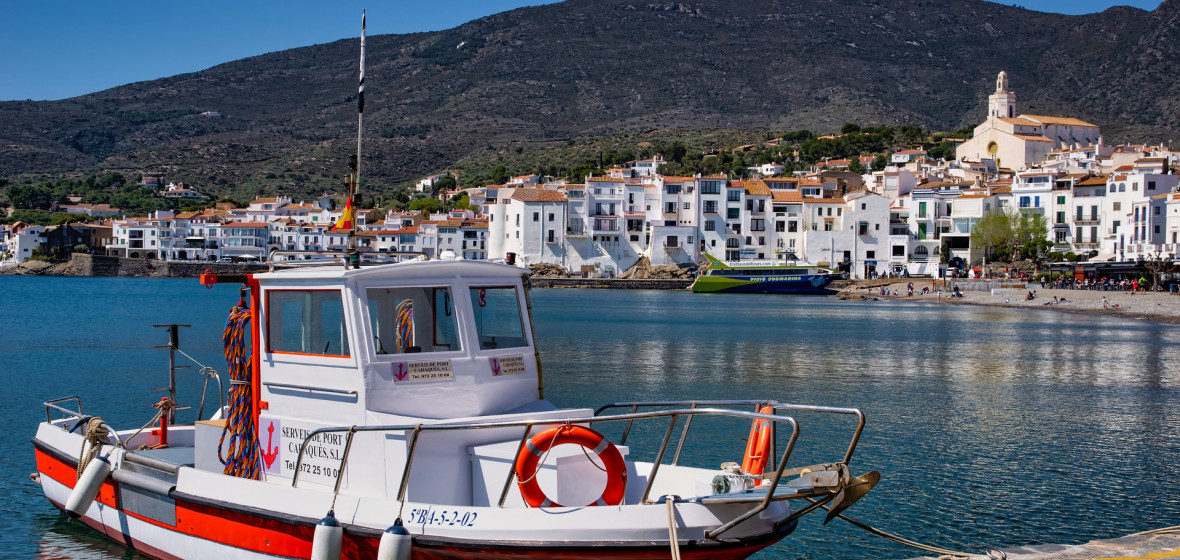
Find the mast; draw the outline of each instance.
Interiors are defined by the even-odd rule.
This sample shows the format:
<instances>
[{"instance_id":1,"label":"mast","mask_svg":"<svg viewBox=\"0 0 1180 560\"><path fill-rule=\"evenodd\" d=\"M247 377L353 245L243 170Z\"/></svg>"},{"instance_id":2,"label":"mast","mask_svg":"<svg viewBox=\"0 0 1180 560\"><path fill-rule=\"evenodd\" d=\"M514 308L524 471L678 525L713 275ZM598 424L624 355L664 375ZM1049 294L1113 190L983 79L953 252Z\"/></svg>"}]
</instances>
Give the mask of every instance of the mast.
<instances>
[{"instance_id":1,"label":"mast","mask_svg":"<svg viewBox=\"0 0 1180 560\"><path fill-rule=\"evenodd\" d=\"M357 248L356 233L356 213L360 205L360 198L358 194L361 156L364 100L364 83L366 14L362 10L362 29L360 38L359 80L358 89L358 116L357 149L355 157L351 158L351 168L348 201L351 205L353 214L349 224L348 241L348 260L346 267L351 266L359 269L360 260Z\"/></svg>"}]
</instances>

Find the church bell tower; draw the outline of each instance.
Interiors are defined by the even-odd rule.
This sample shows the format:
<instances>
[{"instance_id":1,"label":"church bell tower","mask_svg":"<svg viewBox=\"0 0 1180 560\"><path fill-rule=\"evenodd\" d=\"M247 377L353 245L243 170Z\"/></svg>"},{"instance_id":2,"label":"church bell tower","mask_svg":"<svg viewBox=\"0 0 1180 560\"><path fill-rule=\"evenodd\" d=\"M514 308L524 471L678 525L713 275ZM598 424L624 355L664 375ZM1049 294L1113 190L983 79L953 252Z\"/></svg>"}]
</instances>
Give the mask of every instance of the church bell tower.
<instances>
[{"instance_id":1,"label":"church bell tower","mask_svg":"<svg viewBox=\"0 0 1180 560\"><path fill-rule=\"evenodd\" d=\"M1009 118L1016 116L1016 95L1012 92L1008 91L1008 81L1006 71L1002 71L997 75L996 86L996 91L989 96L989 104L988 117Z\"/></svg>"}]
</instances>

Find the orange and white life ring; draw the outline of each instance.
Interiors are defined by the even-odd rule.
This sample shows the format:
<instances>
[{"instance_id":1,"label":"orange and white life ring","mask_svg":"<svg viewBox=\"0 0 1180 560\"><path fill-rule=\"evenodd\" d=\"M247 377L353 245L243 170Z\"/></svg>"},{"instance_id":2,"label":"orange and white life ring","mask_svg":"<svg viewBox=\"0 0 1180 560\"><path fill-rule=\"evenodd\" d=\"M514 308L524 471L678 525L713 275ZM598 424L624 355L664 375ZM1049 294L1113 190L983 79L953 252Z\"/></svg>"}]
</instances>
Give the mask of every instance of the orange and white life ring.
<instances>
[{"instance_id":1,"label":"orange and white life ring","mask_svg":"<svg viewBox=\"0 0 1180 560\"><path fill-rule=\"evenodd\" d=\"M552 447L564 444L575 444L592 451L602 460L607 476L607 484L601 496L594 502L586 505L620 505L625 495L627 475L625 461L616 447L600 433L585 427L573 425L558 425L542 431L532 437L519 452L514 468L520 491L525 502L531 507L564 507L545 496L536 478L539 462Z\"/></svg>"},{"instance_id":2,"label":"orange and white life ring","mask_svg":"<svg viewBox=\"0 0 1180 560\"><path fill-rule=\"evenodd\" d=\"M764 473L769 459L770 447L772 436L772 422L764 419L756 419L753 423L749 436L741 471L749 474L760 475ZM766 404L758 412L762 414L774 414L774 408Z\"/></svg>"}]
</instances>

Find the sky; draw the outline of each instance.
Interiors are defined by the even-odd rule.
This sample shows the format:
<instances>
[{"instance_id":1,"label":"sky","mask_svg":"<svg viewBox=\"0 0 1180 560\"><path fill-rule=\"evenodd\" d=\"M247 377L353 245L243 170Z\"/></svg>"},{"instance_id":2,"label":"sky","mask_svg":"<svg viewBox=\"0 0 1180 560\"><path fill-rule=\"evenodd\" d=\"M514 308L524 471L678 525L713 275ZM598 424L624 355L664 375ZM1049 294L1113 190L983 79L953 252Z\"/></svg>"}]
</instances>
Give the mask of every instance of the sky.
<instances>
[{"instance_id":1,"label":"sky","mask_svg":"<svg viewBox=\"0 0 1180 560\"><path fill-rule=\"evenodd\" d=\"M359 36L361 10L368 10L368 35L432 31L451 28L481 17L521 7L548 4L553 0L334 0L330 2L303 0L261 2L254 0L208 0L199 3L152 0L6 0L0 3L0 100L54 100L78 96L121 85L202 70L226 62L261 54ZM1113 5L1130 5L1152 11L1160 0L1019 0L1005 3L1039 11L1074 14L1099 12Z\"/></svg>"}]
</instances>

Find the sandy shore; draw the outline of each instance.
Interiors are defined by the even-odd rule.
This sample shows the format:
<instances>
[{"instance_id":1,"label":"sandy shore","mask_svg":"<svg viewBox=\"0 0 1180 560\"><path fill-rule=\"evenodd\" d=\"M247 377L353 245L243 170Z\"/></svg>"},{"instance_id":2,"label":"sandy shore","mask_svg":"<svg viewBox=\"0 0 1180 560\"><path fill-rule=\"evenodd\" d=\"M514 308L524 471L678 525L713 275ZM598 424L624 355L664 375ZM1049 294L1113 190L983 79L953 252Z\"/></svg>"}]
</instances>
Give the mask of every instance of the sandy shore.
<instances>
[{"instance_id":1,"label":"sandy shore","mask_svg":"<svg viewBox=\"0 0 1180 560\"><path fill-rule=\"evenodd\" d=\"M933 303L960 305L977 305L1113 315L1121 317L1143 319L1180 324L1180 296L1163 293L1074 290L1041 288L1039 283L1029 284L1027 289L1007 289L993 293L983 291L963 290L963 298L948 298L949 292L944 290L940 300L935 293L920 296L921 287L931 285L928 279L914 280L915 296L905 297L907 282L889 284L890 293L896 291L900 296L880 297L878 287L855 289L854 293L889 300L925 301ZM1029 301L1024 300L1029 290L1036 290L1037 299ZM1053 303L1055 296L1068 301L1061 303ZM1103 296L1107 301L1107 308L1103 304ZM947 286L953 286L949 280Z\"/></svg>"}]
</instances>

